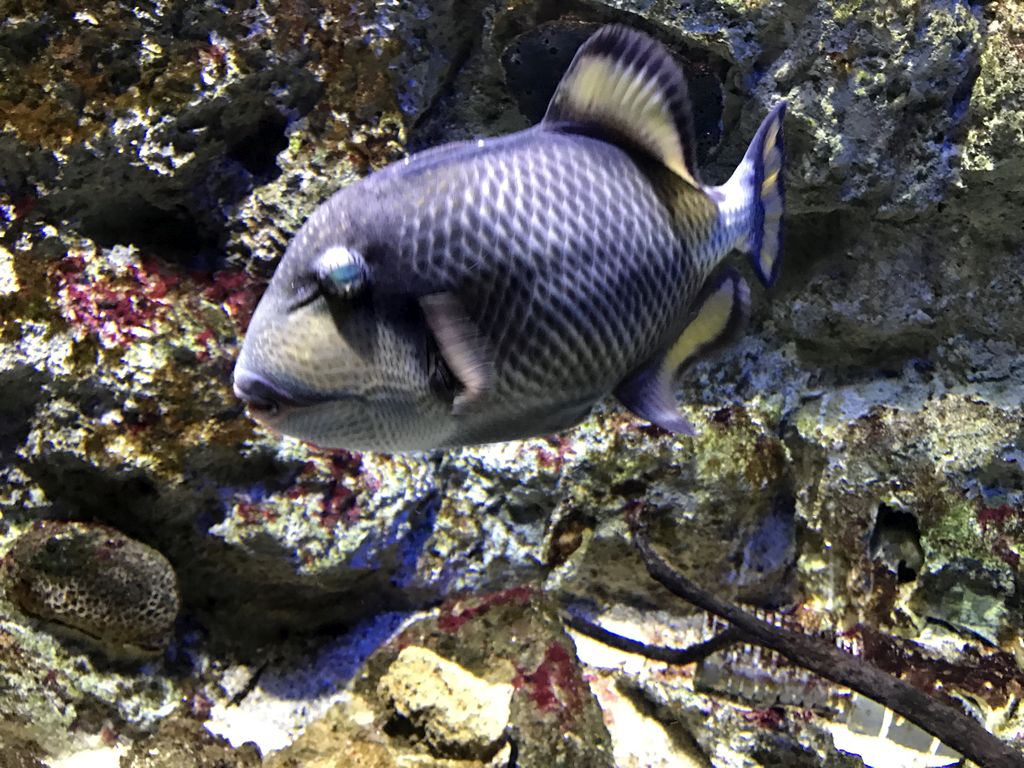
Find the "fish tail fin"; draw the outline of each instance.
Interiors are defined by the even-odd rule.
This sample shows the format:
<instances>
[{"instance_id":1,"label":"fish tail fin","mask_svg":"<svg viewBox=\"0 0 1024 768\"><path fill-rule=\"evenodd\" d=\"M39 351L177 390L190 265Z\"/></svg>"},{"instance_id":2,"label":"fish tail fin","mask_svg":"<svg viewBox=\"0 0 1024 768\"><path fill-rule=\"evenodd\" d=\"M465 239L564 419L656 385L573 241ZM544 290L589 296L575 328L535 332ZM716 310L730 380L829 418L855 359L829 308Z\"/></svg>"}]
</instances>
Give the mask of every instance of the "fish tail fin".
<instances>
[{"instance_id":1,"label":"fish tail fin","mask_svg":"<svg viewBox=\"0 0 1024 768\"><path fill-rule=\"evenodd\" d=\"M765 286L772 286L777 279L782 255L782 222L785 194L782 170L784 159L783 126L786 104L783 100L764 119L749 146L742 161L727 183L719 188L724 197L724 208L745 213L745 229L740 247L747 252L754 271Z\"/></svg>"}]
</instances>

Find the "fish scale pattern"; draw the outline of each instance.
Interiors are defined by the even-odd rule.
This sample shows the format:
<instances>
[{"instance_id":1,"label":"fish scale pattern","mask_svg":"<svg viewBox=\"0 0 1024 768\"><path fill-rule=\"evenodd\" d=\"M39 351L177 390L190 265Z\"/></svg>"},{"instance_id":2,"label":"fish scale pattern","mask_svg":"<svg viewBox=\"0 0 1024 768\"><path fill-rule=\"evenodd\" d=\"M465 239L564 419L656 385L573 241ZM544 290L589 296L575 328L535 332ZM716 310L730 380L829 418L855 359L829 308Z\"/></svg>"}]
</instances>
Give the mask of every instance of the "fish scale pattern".
<instances>
[{"instance_id":1,"label":"fish scale pattern","mask_svg":"<svg viewBox=\"0 0 1024 768\"><path fill-rule=\"evenodd\" d=\"M339 191L316 211L297 234L252 319L239 363L287 393L311 400L312 405L285 409L268 424L321 445L380 451L427 449L509 439L561 430L579 421L595 402L667 347L685 325L693 300L724 251L715 238L722 226L715 201L659 164L643 161L607 141L542 125L510 136L443 146L410 157ZM474 406L456 415L436 373L436 360L416 301L441 291L454 295L480 337L495 374ZM365 255L372 291L350 304L316 291L316 260L328 249L340 245Z\"/></svg>"},{"instance_id":2,"label":"fish scale pattern","mask_svg":"<svg viewBox=\"0 0 1024 768\"><path fill-rule=\"evenodd\" d=\"M428 204L406 209L396 247L419 282L457 294L488 345L496 373L492 406L581 400L607 394L626 373L650 359L680 327L688 307L713 263L709 248L715 219L713 205L693 205L690 211L672 202L677 189L660 190L628 154L610 144L581 135L535 131L529 141L495 142L466 162L442 163L408 181L434 190L431 196L414 195ZM689 195L704 195L687 186Z\"/></svg>"}]
</instances>

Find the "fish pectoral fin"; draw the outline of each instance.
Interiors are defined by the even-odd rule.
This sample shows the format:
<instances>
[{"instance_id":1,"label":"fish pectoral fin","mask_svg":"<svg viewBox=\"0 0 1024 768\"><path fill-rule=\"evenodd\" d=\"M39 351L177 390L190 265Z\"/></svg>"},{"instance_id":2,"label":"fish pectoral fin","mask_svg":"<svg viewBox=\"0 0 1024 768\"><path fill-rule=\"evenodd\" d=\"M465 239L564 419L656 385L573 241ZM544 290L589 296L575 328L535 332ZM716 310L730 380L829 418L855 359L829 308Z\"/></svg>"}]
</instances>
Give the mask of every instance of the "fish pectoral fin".
<instances>
[{"instance_id":1,"label":"fish pectoral fin","mask_svg":"<svg viewBox=\"0 0 1024 768\"><path fill-rule=\"evenodd\" d=\"M673 381L676 375L703 354L727 342L746 322L749 312L749 288L741 276L732 268L725 268L718 271L701 292L689 321L675 341L666 351L625 379L615 390L616 397L631 411L664 429L674 433L693 434L693 427L678 410L673 392Z\"/></svg>"},{"instance_id":2,"label":"fish pectoral fin","mask_svg":"<svg viewBox=\"0 0 1024 768\"><path fill-rule=\"evenodd\" d=\"M494 377L494 363L487 344L476 325L466 313L461 301L452 293L442 292L424 296L419 299L427 324L436 341L444 362L458 380L462 387L461 391L454 397L452 411L456 415L464 414L472 410L480 401L483 395L492 388Z\"/></svg>"},{"instance_id":3,"label":"fish pectoral fin","mask_svg":"<svg viewBox=\"0 0 1024 768\"><path fill-rule=\"evenodd\" d=\"M701 186L696 161L693 120L685 77L669 52L653 38L621 25L609 25L599 30L582 45L556 89L542 123L570 130L575 127L588 132L597 132L611 141L646 152L696 188Z\"/></svg>"}]
</instances>

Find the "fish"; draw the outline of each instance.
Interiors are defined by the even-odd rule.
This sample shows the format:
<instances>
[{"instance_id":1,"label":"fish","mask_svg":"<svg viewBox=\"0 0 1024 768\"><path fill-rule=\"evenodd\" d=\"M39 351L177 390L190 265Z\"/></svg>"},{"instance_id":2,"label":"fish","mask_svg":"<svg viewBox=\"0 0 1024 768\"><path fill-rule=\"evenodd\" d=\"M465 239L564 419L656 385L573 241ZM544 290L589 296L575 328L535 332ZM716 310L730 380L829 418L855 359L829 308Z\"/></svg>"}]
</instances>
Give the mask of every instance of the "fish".
<instances>
[{"instance_id":1,"label":"fish","mask_svg":"<svg viewBox=\"0 0 1024 768\"><path fill-rule=\"evenodd\" d=\"M783 99L766 115L733 175L720 187L702 184L685 76L666 48L647 35L620 24L595 31L576 52L538 125L508 135L446 144L406 157L339 190L316 208L290 242L249 323L234 370L233 389L256 421L279 433L323 447L392 453L429 450L528 438L563 431L583 421L598 402L612 395L632 413L674 434L695 433L676 403L674 382L695 360L732 340L749 318L750 290L742 275L722 260L735 249L747 253L754 273L766 287L775 284L781 265L784 197Z\"/></svg>"}]
</instances>

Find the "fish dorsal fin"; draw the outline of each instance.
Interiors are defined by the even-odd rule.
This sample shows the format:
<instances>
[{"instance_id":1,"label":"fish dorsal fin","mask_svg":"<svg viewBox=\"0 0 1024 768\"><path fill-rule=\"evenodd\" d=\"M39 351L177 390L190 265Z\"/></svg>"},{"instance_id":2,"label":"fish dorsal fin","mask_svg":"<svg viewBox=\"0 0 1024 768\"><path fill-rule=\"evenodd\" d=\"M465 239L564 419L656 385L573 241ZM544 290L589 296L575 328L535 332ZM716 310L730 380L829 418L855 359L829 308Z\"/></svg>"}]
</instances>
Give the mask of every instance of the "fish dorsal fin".
<instances>
[{"instance_id":1,"label":"fish dorsal fin","mask_svg":"<svg viewBox=\"0 0 1024 768\"><path fill-rule=\"evenodd\" d=\"M675 376L703 354L731 339L745 323L749 313L749 287L734 269L724 267L710 280L695 303L695 308L685 328L667 350L632 374L615 389L615 396L631 411L670 432L693 435L692 425L678 412L672 387Z\"/></svg>"},{"instance_id":2,"label":"fish dorsal fin","mask_svg":"<svg viewBox=\"0 0 1024 768\"><path fill-rule=\"evenodd\" d=\"M575 124L584 128L597 129L613 141L641 149L654 157L690 184L699 186L692 116L685 77L668 51L659 43L646 35L620 25L610 25L599 30L582 45L556 89L543 120L547 124Z\"/></svg>"}]
</instances>

